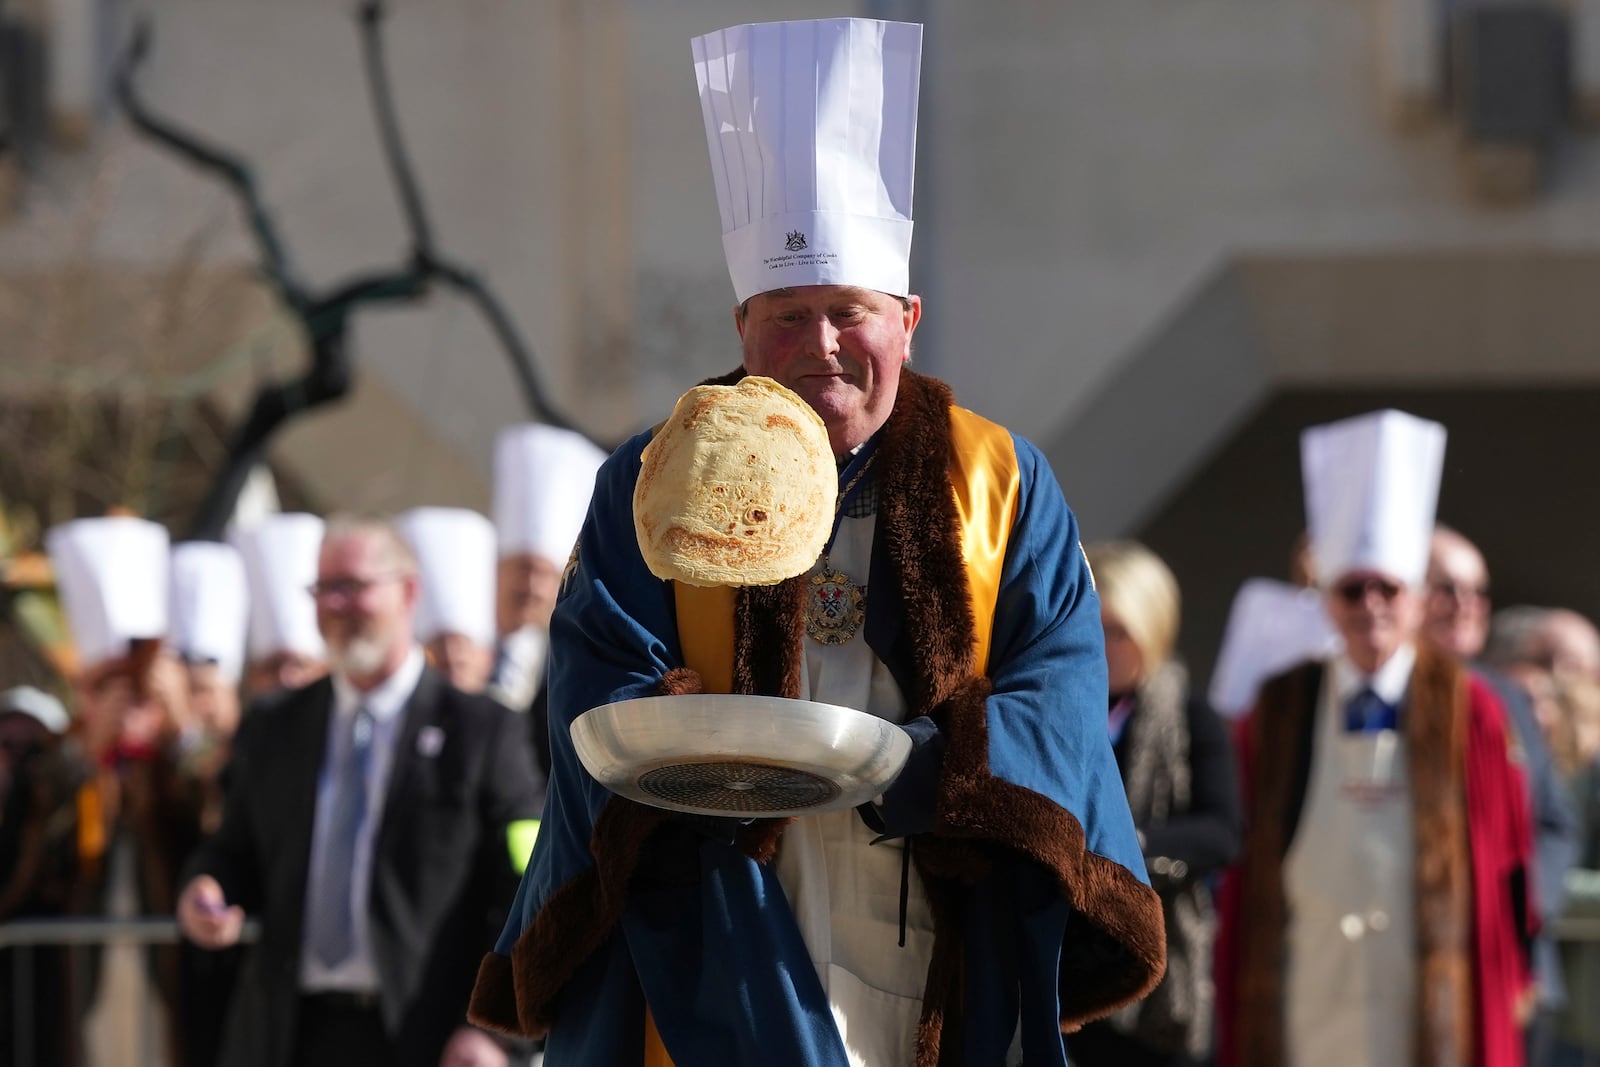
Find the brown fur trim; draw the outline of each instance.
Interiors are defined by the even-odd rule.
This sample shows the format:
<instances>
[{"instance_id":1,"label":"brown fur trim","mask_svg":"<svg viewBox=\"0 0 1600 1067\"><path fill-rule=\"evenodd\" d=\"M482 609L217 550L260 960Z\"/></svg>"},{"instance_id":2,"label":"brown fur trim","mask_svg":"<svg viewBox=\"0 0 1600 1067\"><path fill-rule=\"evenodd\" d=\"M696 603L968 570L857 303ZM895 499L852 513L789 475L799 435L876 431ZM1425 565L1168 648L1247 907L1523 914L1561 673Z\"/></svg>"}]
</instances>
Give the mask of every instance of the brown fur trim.
<instances>
[{"instance_id":1,"label":"brown fur trim","mask_svg":"<svg viewBox=\"0 0 1600 1067\"><path fill-rule=\"evenodd\" d=\"M1418 1067L1471 1064L1474 1029L1471 866L1466 811L1467 676L1455 662L1420 647L1412 675L1404 726L1413 803L1419 987L1415 1061Z\"/></svg>"},{"instance_id":2,"label":"brown fur trim","mask_svg":"<svg viewBox=\"0 0 1600 1067\"><path fill-rule=\"evenodd\" d=\"M700 694L704 692L704 683L698 672L686 667L673 669L663 676L657 687L658 695L669 696Z\"/></svg>"},{"instance_id":3,"label":"brown fur trim","mask_svg":"<svg viewBox=\"0 0 1600 1067\"><path fill-rule=\"evenodd\" d=\"M639 856L650 836L670 817L670 813L614 796L600 812L591 837L590 851L597 863L555 891L514 945L511 958L503 967L487 960L480 966L481 1006L479 989L474 990L472 1010L482 1012L471 1020L485 1028L528 1037L542 1037L554 1019L554 1000L578 968L610 935L622 915L627 888ZM683 695L703 692L703 683L696 671L678 667L664 676L657 685L658 695ZM514 1012L508 1016L501 983L511 983ZM490 959L505 959L491 952Z\"/></svg>"},{"instance_id":4,"label":"brown fur trim","mask_svg":"<svg viewBox=\"0 0 1600 1067\"><path fill-rule=\"evenodd\" d=\"M896 575L904 608L903 617L915 661L915 692L906 696L918 715L944 702L973 672L975 623L967 585L961 545L961 526L949 477L954 458L949 416L954 396L942 382L903 370L896 406L883 434L878 453L879 483L896 487L894 492L879 495L878 532Z\"/></svg>"},{"instance_id":5,"label":"brown fur trim","mask_svg":"<svg viewBox=\"0 0 1600 1067\"><path fill-rule=\"evenodd\" d=\"M796 700L801 693L802 643L806 633L805 615L807 584L803 575L773 586L745 587L740 590L735 604L733 689L736 693L776 695Z\"/></svg>"},{"instance_id":6,"label":"brown fur trim","mask_svg":"<svg viewBox=\"0 0 1600 1067\"><path fill-rule=\"evenodd\" d=\"M513 976L513 965L510 958L491 951L483 957L472 991L467 1014L468 1021L480 1028L505 1035L516 1036L521 1032L516 1003L517 993Z\"/></svg>"},{"instance_id":7,"label":"brown fur trim","mask_svg":"<svg viewBox=\"0 0 1600 1067\"><path fill-rule=\"evenodd\" d=\"M1318 697L1319 667L1307 665L1265 683L1257 711L1247 723L1252 758L1245 790L1248 811L1240 864L1242 915L1249 917L1239 923L1240 950L1234 1025L1237 1035L1238 1063L1275 1067L1285 1062L1283 1015L1286 910L1282 866L1287 847L1287 812L1291 803L1298 804L1295 781L1304 772L1300 751L1309 744Z\"/></svg>"},{"instance_id":8,"label":"brown fur trim","mask_svg":"<svg viewBox=\"0 0 1600 1067\"><path fill-rule=\"evenodd\" d=\"M756 820L738 830L735 836L734 845L740 852L762 864L770 863L776 854L778 844L785 829L793 822L794 818L767 818Z\"/></svg>"},{"instance_id":9,"label":"brown fur trim","mask_svg":"<svg viewBox=\"0 0 1600 1067\"><path fill-rule=\"evenodd\" d=\"M1419 995L1414 1060L1418 1066L1468 1065L1472 1060L1471 866L1465 811L1466 675L1454 661L1419 647L1404 713L1408 769L1411 782L1415 840ZM1279 1067L1287 1061L1285 1020L1287 909L1282 867L1290 842L1289 812L1300 808L1307 788L1322 672L1316 665L1306 665L1269 682L1248 725L1251 758L1246 785L1246 834L1240 864L1240 914L1237 992L1233 1013L1237 1062L1255 1067Z\"/></svg>"},{"instance_id":10,"label":"brown fur trim","mask_svg":"<svg viewBox=\"0 0 1600 1067\"><path fill-rule=\"evenodd\" d=\"M1079 932L1063 946L1061 1022L1065 1029L1074 1029L1148 993L1161 978L1165 961L1165 928L1159 896L1124 867L1087 851L1083 828L1075 817L1036 792L996 779L988 770L987 713L988 679L969 679L939 710L949 740L937 812L939 832L927 841L919 840L916 855L925 856L924 880L931 880L951 837L1002 846L1041 865L1053 873L1066 900L1085 922ZM981 868L967 873L967 878L982 876Z\"/></svg>"},{"instance_id":11,"label":"brown fur trim","mask_svg":"<svg viewBox=\"0 0 1600 1067\"><path fill-rule=\"evenodd\" d=\"M533 924L526 929L515 944L511 958L519 1031L524 1036L537 1037L547 1032L554 1019L556 997L582 963L609 937L620 919L635 864L649 837L671 816L666 811L641 805L621 797L612 797L596 821L590 847L597 863L558 889L541 908Z\"/></svg>"}]
</instances>

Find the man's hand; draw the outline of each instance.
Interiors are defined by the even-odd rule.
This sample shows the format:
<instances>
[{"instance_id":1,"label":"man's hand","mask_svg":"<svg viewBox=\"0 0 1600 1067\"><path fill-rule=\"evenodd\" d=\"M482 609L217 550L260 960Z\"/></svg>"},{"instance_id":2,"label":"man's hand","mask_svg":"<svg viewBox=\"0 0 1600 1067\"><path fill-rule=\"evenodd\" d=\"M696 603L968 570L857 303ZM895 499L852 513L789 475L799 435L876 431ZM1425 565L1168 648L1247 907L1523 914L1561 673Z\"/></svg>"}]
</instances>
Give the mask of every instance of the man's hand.
<instances>
[{"instance_id":1,"label":"man's hand","mask_svg":"<svg viewBox=\"0 0 1600 1067\"><path fill-rule=\"evenodd\" d=\"M177 916L180 928L187 938L204 948L221 949L235 945L239 940L244 918L243 908L228 905L221 887L215 879L207 875L197 875L184 889L177 904Z\"/></svg>"},{"instance_id":2,"label":"man's hand","mask_svg":"<svg viewBox=\"0 0 1600 1067\"><path fill-rule=\"evenodd\" d=\"M469 1026L462 1026L455 1031L445 1048L440 1061L440 1067L507 1067L509 1060L508 1055L495 1040L483 1031Z\"/></svg>"}]
</instances>

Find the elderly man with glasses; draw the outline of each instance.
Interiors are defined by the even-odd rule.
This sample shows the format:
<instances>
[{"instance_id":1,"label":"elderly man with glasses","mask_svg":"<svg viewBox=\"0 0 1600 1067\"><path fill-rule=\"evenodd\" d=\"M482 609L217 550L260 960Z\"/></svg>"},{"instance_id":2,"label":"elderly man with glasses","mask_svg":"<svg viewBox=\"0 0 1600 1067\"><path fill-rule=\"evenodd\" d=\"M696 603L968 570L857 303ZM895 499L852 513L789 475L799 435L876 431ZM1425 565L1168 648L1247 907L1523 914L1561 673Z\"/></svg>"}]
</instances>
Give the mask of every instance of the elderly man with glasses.
<instances>
[{"instance_id":1,"label":"elderly man with glasses","mask_svg":"<svg viewBox=\"0 0 1600 1067\"><path fill-rule=\"evenodd\" d=\"M412 630L419 585L415 556L393 525L383 520L335 518L326 525L311 596L332 675L302 688L284 691L252 708L237 734L221 827L195 855L177 910L183 933L204 948L224 948L237 942L245 912L261 916L262 937L246 965L232 1007L222 1062L243 1067L435 1067L504 1067L507 1057L495 1040L464 1022L478 960L497 932L530 849L541 799L521 719L492 700L455 689L427 665Z\"/></svg>"},{"instance_id":2,"label":"elderly man with glasses","mask_svg":"<svg viewBox=\"0 0 1600 1067\"><path fill-rule=\"evenodd\" d=\"M1533 924L1526 886L1531 849L1528 801L1500 703L1484 681L1423 641L1424 583L1444 451L1443 426L1388 410L1310 429L1301 441L1312 564L1345 648L1329 661L1305 663L1265 683L1241 735L1247 831L1242 859L1224 887L1219 955L1219 1063L1256 1067L1423 1063L1515 1066L1524 1062L1520 1024L1531 1003L1527 938Z\"/></svg>"}]
</instances>

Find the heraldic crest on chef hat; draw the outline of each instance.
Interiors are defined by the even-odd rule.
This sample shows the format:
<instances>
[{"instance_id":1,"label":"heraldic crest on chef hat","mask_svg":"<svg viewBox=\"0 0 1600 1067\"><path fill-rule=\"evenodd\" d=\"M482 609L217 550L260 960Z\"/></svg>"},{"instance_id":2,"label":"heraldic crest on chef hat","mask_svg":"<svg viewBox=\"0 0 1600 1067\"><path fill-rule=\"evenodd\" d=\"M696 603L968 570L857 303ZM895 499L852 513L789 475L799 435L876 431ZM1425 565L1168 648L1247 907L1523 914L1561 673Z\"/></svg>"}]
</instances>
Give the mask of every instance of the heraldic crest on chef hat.
<instances>
[{"instance_id":1,"label":"heraldic crest on chef hat","mask_svg":"<svg viewBox=\"0 0 1600 1067\"><path fill-rule=\"evenodd\" d=\"M1324 586L1353 571L1374 571L1418 588L1425 576L1444 458L1446 431L1443 425L1398 411L1385 410L1307 429L1302 435L1301 450L1308 528L1317 581Z\"/></svg>"},{"instance_id":2,"label":"heraldic crest on chef hat","mask_svg":"<svg viewBox=\"0 0 1600 1067\"><path fill-rule=\"evenodd\" d=\"M46 548L54 569L59 599L71 632L80 673L102 672L109 667L127 666L139 682L168 630L168 573L169 537L164 527L139 517L118 516L75 520L53 528L46 534Z\"/></svg>"},{"instance_id":3,"label":"heraldic crest on chef hat","mask_svg":"<svg viewBox=\"0 0 1600 1067\"><path fill-rule=\"evenodd\" d=\"M496 530L488 518L473 510L449 507L421 507L402 513L396 522L419 560L420 593L415 618L417 638L425 643L450 632L462 635L482 646L492 647L495 643Z\"/></svg>"},{"instance_id":4,"label":"heraldic crest on chef hat","mask_svg":"<svg viewBox=\"0 0 1600 1067\"><path fill-rule=\"evenodd\" d=\"M271 515L255 525L235 531L230 538L244 561L248 585L250 614L248 644L250 660L262 660L279 653L291 652L322 660L326 650L317 624L315 602L309 590L316 580L324 528L323 519L303 512Z\"/></svg>"},{"instance_id":5,"label":"heraldic crest on chef hat","mask_svg":"<svg viewBox=\"0 0 1600 1067\"><path fill-rule=\"evenodd\" d=\"M587 513L598 471L607 455L580 433L539 424L523 424L505 428L497 436L494 469L493 522L498 535L498 553L501 558L526 554L538 555L560 568L566 566Z\"/></svg>"},{"instance_id":6,"label":"heraldic crest on chef hat","mask_svg":"<svg viewBox=\"0 0 1600 1067\"><path fill-rule=\"evenodd\" d=\"M1264 682L1304 661L1324 659L1338 652L1341 641L1328 615L1323 597L1317 591L1270 579L1252 578L1242 584L1232 603L1208 693L1211 706L1225 717L1238 717L1251 709Z\"/></svg>"},{"instance_id":7,"label":"heraldic crest on chef hat","mask_svg":"<svg viewBox=\"0 0 1600 1067\"><path fill-rule=\"evenodd\" d=\"M738 25L693 39L693 54L728 266L738 302L773 289L818 284L851 285L908 296L914 167L922 33L920 25L853 18Z\"/></svg>"},{"instance_id":8,"label":"heraldic crest on chef hat","mask_svg":"<svg viewBox=\"0 0 1600 1067\"><path fill-rule=\"evenodd\" d=\"M173 546L171 557L170 647L189 663L214 663L227 681L238 683L244 664L249 613L248 584L242 555L234 546L218 542L190 541Z\"/></svg>"}]
</instances>

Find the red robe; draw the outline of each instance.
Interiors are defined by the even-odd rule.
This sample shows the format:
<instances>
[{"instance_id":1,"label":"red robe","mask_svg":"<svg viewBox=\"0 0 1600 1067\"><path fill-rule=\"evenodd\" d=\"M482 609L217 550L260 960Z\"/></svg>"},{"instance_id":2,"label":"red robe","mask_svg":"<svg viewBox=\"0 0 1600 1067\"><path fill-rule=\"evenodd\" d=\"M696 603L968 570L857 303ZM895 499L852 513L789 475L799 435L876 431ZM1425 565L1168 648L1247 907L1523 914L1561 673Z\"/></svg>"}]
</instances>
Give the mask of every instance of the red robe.
<instances>
[{"instance_id":1,"label":"red robe","mask_svg":"<svg viewBox=\"0 0 1600 1067\"><path fill-rule=\"evenodd\" d=\"M1489 686L1450 659L1419 649L1404 716L1416 825L1420 993L1416 1063L1521 1067L1524 1049L1517 1014L1532 984L1529 943L1537 925L1531 884L1533 835L1527 794L1501 704ZM1219 901L1220 927L1216 957L1218 1008L1217 1067L1276 1067L1287 1062L1283 970L1287 915L1281 868L1308 784L1323 669L1308 663L1268 682L1238 738L1248 834L1241 860L1226 875Z\"/></svg>"}]
</instances>

